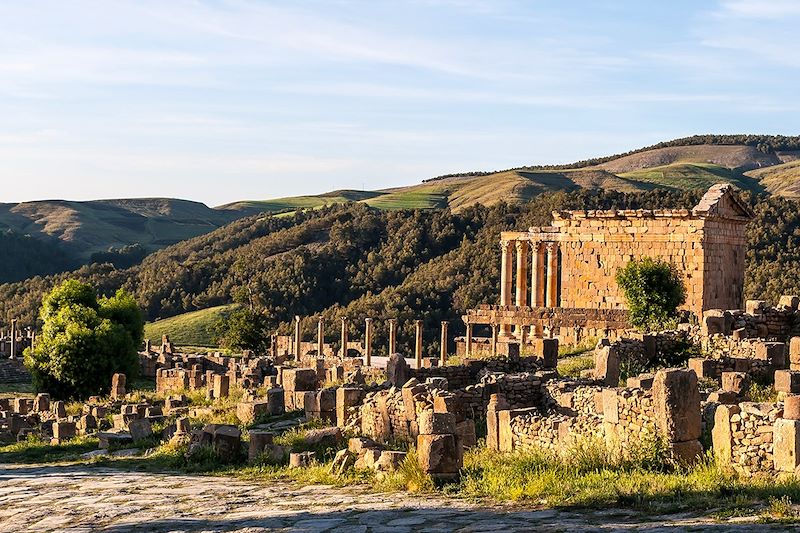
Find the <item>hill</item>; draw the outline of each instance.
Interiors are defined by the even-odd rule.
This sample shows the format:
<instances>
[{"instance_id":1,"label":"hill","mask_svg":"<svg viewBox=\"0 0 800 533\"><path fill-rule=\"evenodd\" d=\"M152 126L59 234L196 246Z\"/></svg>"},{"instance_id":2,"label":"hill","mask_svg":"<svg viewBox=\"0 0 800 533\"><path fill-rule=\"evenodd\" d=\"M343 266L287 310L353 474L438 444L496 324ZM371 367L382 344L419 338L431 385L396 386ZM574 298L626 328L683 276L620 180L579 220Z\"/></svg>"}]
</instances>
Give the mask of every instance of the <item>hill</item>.
<instances>
[{"instance_id":1,"label":"hill","mask_svg":"<svg viewBox=\"0 0 800 533\"><path fill-rule=\"evenodd\" d=\"M179 345L210 347L215 346L213 328L218 321L235 309L236 305L223 305L185 313L169 318L152 322L148 322L145 326L145 338L149 338L156 344L160 344L161 337L165 334L170 335L170 340Z\"/></svg>"},{"instance_id":2,"label":"hill","mask_svg":"<svg viewBox=\"0 0 800 533\"><path fill-rule=\"evenodd\" d=\"M280 218L290 217L299 210L323 208L330 205L356 203L386 211L408 209L449 209L457 213L478 204L490 206L500 202L525 203L546 192L598 189L625 193L658 189L689 191L704 189L717 182L729 182L744 190L793 198L800 195L797 178L800 174L800 137L741 135L707 135L674 140L620 154L558 166L530 166L495 172L470 172L439 177L409 186L372 191L338 190L323 194L263 200L246 200L212 208L200 203L182 200L157 198L107 200L84 202L57 200L0 205L0 230L38 242L17 256L22 260L0 268L0 282L54 273L94 262L112 264L118 268L127 268L140 262L147 254L168 246L212 231L238 219L264 213Z\"/></svg>"},{"instance_id":3,"label":"hill","mask_svg":"<svg viewBox=\"0 0 800 533\"><path fill-rule=\"evenodd\" d=\"M464 310L481 303L496 301L499 276L497 238L500 231L547 224L554 209L637 208L691 207L699 200L700 192L657 189L627 193L576 188L572 191L545 192L524 203L498 202L492 206L472 205L455 212L448 210L376 210L357 202L332 205L279 217L257 215L237 220L224 227L155 252L133 267L122 269L96 264L72 272L0 285L0 323L16 315L26 324L34 320L42 294L60 280L70 276L90 282L106 295L121 287L132 292L151 322L147 334L156 339L166 330L191 344L206 344L209 325L226 305L241 303L263 309L273 327L288 335L294 315L306 317L303 328L309 340L314 334L317 315L323 315L330 326L329 335L336 336L338 317L349 316L353 338L359 337L365 316L376 318L375 346L384 346L386 331L382 319L392 317L400 319L399 343L412 342L414 319L424 320L425 334L434 337L441 320L450 320L453 334L463 334L460 317ZM750 243L747 261L746 295L776 301L781 294L800 293L800 203L775 196L745 195L758 216L747 232ZM425 343L435 352L435 343Z\"/></svg>"}]
</instances>

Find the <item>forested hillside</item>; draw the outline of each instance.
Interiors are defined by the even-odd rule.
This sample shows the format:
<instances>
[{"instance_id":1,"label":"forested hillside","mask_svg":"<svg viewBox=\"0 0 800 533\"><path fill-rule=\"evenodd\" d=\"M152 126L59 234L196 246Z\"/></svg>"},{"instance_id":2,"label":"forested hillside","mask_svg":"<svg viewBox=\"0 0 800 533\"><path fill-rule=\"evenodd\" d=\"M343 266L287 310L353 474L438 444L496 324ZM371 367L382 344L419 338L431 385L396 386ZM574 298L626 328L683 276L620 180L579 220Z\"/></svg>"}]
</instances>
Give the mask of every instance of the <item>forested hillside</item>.
<instances>
[{"instance_id":1,"label":"forested hillside","mask_svg":"<svg viewBox=\"0 0 800 533\"><path fill-rule=\"evenodd\" d=\"M352 318L353 335L359 335L365 317L401 319L401 336L407 341L412 338L412 319L424 319L429 336L442 320L454 320L453 333L461 333L460 318L463 311L478 304L497 301L499 249L498 232L548 223L553 209L692 207L701 193L657 190L638 193L587 191L543 194L524 204L469 207L455 214L447 210L412 210L382 211L359 204L336 205L317 210L300 211L289 217L249 217L202 236L175 245L148 256L140 265L121 271L107 265L93 265L69 274L93 283L106 293L122 287L133 292L150 320L235 302L266 310L275 326L288 333L293 315L310 317L305 329L311 337L315 315L323 314L331 322L344 315ZM800 212L796 201L776 198L751 199L758 217L749 229L750 246L746 293L750 296L775 300L783 292L800 292ZM65 274L0 286L0 309L5 322L14 313L27 323L33 319L42 294ZM376 342L383 342L384 329L378 327Z\"/></svg>"}]
</instances>

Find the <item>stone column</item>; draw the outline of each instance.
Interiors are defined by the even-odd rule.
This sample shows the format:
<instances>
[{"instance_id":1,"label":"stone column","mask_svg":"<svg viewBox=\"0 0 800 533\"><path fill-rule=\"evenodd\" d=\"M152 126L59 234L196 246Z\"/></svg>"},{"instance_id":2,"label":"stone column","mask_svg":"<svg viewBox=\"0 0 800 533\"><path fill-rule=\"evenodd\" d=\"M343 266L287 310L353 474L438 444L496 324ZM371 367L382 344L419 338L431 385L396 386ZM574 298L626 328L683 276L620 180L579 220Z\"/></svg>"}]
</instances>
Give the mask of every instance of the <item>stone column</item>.
<instances>
[{"instance_id":1,"label":"stone column","mask_svg":"<svg viewBox=\"0 0 800 533\"><path fill-rule=\"evenodd\" d=\"M17 324L17 318L11 320L10 350L10 359L16 359L16 346Z\"/></svg>"},{"instance_id":2,"label":"stone column","mask_svg":"<svg viewBox=\"0 0 800 533\"><path fill-rule=\"evenodd\" d=\"M448 327L449 323L446 321L441 321L441 334L440 357L440 366L443 367L445 366L448 355Z\"/></svg>"},{"instance_id":3,"label":"stone column","mask_svg":"<svg viewBox=\"0 0 800 533\"><path fill-rule=\"evenodd\" d=\"M473 324L468 322L466 325L466 340L465 353L466 357L470 357L472 354L472 342L473 328Z\"/></svg>"},{"instance_id":4,"label":"stone column","mask_svg":"<svg viewBox=\"0 0 800 533\"><path fill-rule=\"evenodd\" d=\"M422 368L422 361L423 339L423 320L415 320L415 355L416 365L417 369Z\"/></svg>"},{"instance_id":5,"label":"stone column","mask_svg":"<svg viewBox=\"0 0 800 533\"><path fill-rule=\"evenodd\" d=\"M558 243L554 242L547 242L547 284L546 303L547 307L558 307Z\"/></svg>"},{"instance_id":6,"label":"stone column","mask_svg":"<svg viewBox=\"0 0 800 533\"><path fill-rule=\"evenodd\" d=\"M516 282L515 305L520 306L527 306L527 287L528 277L527 273L528 255L528 243L525 241L516 241L516 263L517 267Z\"/></svg>"},{"instance_id":7,"label":"stone column","mask_svg":"<svg viewBox=\"0 0 800 533\"><path fill-rule=\"evenodd\" d=\"M491 352L492 356L497 356L498 350L498 324L492 324L492 331L491 348Z\"/></svg>"},{"instance_id":8,"label":"stone column","mask_svg":"<svg viewBox=\"0 0 800 533\"><path fill-rule=\"evenodd\" d=\"M512 305L513 265L511 255L512 251L513 241L507 241L503 240L501 243L501 275L500 306L508 306ZM511 330L510 326L503 325L501 329L501 334L510 336Z\"/></svg>"},{"instance_id":9,"label":"stone column","mask_svg":"<svg viewBox=\"0 0 800 533\"><path fill-rule=\"evenodd\" d=\"M295 335L294 342L295 360L298 361L300 360L301 332L301 320L299 316L295 316Z\"/></svg>"},{"instance_id":10,"label":"stone column","mask_svg":"<svg viewBox=\"0 0 800 533\"><path fill-rule=\"evenodd\" d=\"M372 318L365 318L365 335L364 342L365 360L365 364L367 367L371 366L372 346Z\"/></svg>"},{"instance_id":11,"label":"stone column","mask_svg":"<svg viewBox=\"0 0 800 533\"><path fill-rule=\"evenodd\" d=\"M513 273L512 269L511 254L512 241L507 241L503 240L501 243L501 276L500 299L500 306L510 306L512 301L511 293Z\"/></svg>"},{"instance_id":12,"label":"stone column","mask_svg":"<svg viewBox=\"0 0 800 533\"><path fill-rule=\"evenodd\" d=\"M318 320L317 343L317 357L324 357L324 318L320 317Z\"/></svg>"},{"instance_id":13,"label":"stone column","mask_svg":"<svg viewBox=\"0 0 800 533\"><path fill-rule=\"evenodd\" d=\"M396 319L388 319L389 325L389 356L393 355L396 350Z\"/></svg>"},{"instance_id":14,"label":"stone column","mask_svg":"<svg viewBox=\"0 0 800 533\"><path fill-rule=\"evenodd\" d=\"M347 325L348 327L348 320L346 316L341 318L341 347L340 351L342 360L347 356L348 334Z\"/></svg>"},{"instance_id":15,"label":"stone column","mask_svg":"<svg viewBox=\"0 0 800 533\"><path fill-rule=\"evenodd\" d=\"M542 242L537 242L532 244L531 292L531 307L544 307L545 303L545 248Z\"/></svg>"}]
</instances>

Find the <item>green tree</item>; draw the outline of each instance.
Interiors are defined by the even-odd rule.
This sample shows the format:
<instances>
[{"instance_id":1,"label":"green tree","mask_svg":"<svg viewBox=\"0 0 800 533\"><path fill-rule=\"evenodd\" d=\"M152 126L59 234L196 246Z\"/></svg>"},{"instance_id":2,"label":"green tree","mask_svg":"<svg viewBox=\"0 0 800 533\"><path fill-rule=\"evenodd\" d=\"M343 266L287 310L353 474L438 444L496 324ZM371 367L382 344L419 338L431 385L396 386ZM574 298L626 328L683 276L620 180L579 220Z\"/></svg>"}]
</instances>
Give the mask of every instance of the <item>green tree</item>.
<instances>
[{"instance_id":1,"label":"green tree","mask_svg":"<svg viewBox=\"0 0 800 533\"><path fill-rule=\"evenodd\" d=\"M25 365L32 374L35 388L39 391L49 392L56 399L83 399L89 396L107 393L110 387L112 374L122 372L132 379L138 372L138 361L137 350L142 341L144 324L141 312L132 296L121 289L112 297L105 297L98 299L94 288L76 280L65 280L43 298L40 314L43 327L34 349L26 349L24 356Z\"/></svg>"},{"instance_id":2,"label":"green tree","mask_svg":"<svg viewBox=\"0 0 800 533\"><path fill-rule=\"evenodd\" d=\"M271 327L269 318L265 313L247 308L242 308L231 313L220 320L214 327L217 341L223 347L235 350L251 350L258 353L265 353L269 347L269 343Z\"/></svg>"},{"instance_id":3,"label":"green tree","mask_svg":"<svg viewBox=\"0 0 800 533\"><path fill-rule=\"evenodd\" d=\"M652 330L661 329L677 316L677 308L686 300L686 294L684 286L674 266L666 261L645 257L640 260L633 260L619 270L616 275L616 282L622 290L627 302L630 320L633 326L643 330Z\"/></svg>"}]
</instances>

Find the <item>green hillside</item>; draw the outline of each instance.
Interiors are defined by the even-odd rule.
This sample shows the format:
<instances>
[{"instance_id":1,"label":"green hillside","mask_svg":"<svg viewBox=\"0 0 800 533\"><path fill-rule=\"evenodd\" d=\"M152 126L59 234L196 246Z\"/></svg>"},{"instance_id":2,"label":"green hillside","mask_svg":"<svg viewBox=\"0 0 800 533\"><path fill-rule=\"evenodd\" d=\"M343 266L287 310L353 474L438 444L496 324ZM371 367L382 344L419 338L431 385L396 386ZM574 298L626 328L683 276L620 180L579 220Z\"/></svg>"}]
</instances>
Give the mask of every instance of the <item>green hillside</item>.
<instances>
[{"instance_id":1,"label":"green hillside","mask_svg":"<svg viewBox=\"0 0 800 533\"><path fill-rule=\"evenodd\" d=\"M794 160L782 164L750 171L745 174L757 180L771 193L785 197L794 198L800 197L800 160Z\"/></svg>"},{"instance_id":2,"label":"green hillside","mask_svg":"<svg viewBox=\"0 0 800 533\"><path fill-rule=\"evenodd\" d=\"M160 345L162 335L169 334L171 342L181 345L211 347L215 346L213 328L216 323L235 309L237 305L223 305L196 311L184 313L173 317L152 322L148 322L145 326L145 337L151 340L154 345Z\"/></svg>"},{"instance_id":3,"label":"green hillside","mask_svg":"<svg viewBox=\"0 0 800 533\"><path fill-rule=\"evenodd\" d=\"M655 167L619 174L619 176L632 181L651 184L659 187L672 188L682 190L705 189L717 183L724 182L732 183L742 190L748 190L756 192L763 192L764 188L759 181L733 170L717 165L709 163L675 163L667 165Z\"/></svg>"}]
</instances>

